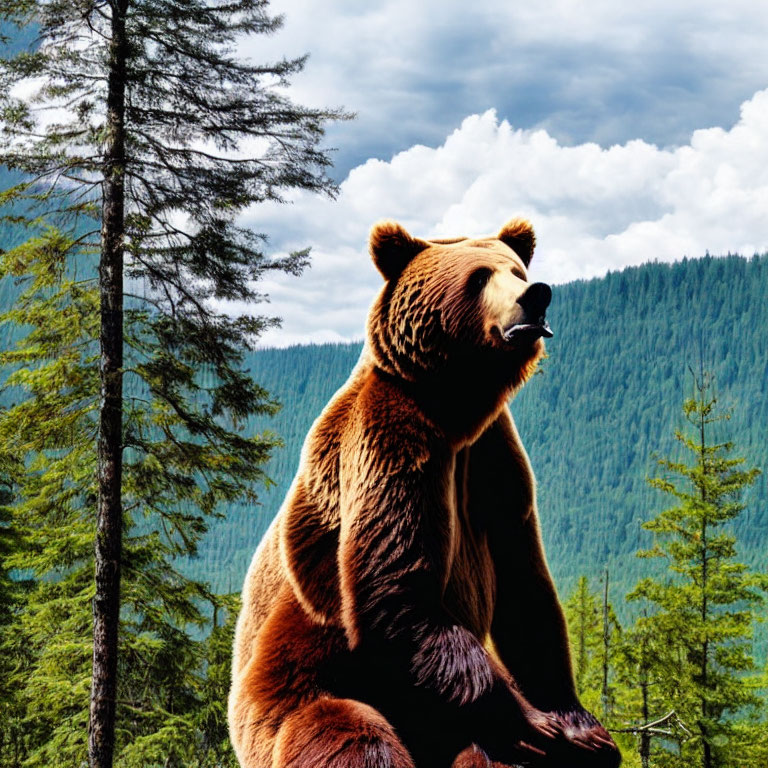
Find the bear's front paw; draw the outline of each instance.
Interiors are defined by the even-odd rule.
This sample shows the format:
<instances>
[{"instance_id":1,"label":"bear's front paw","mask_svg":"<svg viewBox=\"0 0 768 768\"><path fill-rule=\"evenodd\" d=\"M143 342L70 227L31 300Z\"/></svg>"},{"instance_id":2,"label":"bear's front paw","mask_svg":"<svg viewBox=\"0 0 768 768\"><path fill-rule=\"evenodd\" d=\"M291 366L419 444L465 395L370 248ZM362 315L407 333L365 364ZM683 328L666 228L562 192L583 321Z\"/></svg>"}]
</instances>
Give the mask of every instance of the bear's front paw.
<instances>
[{"instance_id":1,"label":"bear's front paw","mask_svg":"<svg viewBox=\"0 0 768 768\"><path fill-rule=\"evenodd\" d=\"M501 701L491 701L490 706L477 712L478 743L489 757L494 768L504 768L504 766L523 766L534 768L553 768L552 756L553 750L557 750L557 743L563 736L556 722L547 713L539 712L520 700L511 710L502 705ZM561 768L558 762L557 768Z\"/></svg>"},{"instance_id":2,"label":"bear's front paw","mask_svg":"<svg viewBox=\"0 0 768 768\"><path fill-rule=\"evenodd\" d=\"M412 660L412 670L416 678L416 684L433 690L449 701L463 705L473 702L490 689L493 681L493 673L488 655L476 638L463 628L455 625L438 629L425 634L420 638L419 647Z\"/></svg>"},{"instance_id":3,"label":"bear's front paw","mask_svg":"<svg viewBox=\"0 0 768 768\"><path fill-rule=\"evenodd\" d=\"M545 713L562 735L553 751L559 760L552 764L569 768L617 768L621 762L621 755L615 743L607 731L593 715L584 709L577 709L569 711Z\"/></svg>"}]
</instances>

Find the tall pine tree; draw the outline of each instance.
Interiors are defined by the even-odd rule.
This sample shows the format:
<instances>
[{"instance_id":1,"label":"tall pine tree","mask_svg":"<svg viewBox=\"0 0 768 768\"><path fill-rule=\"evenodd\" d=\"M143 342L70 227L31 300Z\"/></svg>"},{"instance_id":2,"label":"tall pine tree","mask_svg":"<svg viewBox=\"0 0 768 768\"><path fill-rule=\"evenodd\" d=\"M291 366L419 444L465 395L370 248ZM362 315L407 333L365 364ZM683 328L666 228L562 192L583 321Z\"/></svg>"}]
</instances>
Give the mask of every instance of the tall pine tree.
<instances>
[{"instance_id":1,"label":"tall pine tree","mask_svg":"<svg viewBox=\"0 0 768 768\"><path fill-rule=\"evenodd\" d=\"M586 576L581 576L575 588L566 601L564 609L568 627L577 692L582 699L588 697L590 703L585 705L596 709L599 701L600 677L600 662L602 631L602 621L599 597L591 590Z\"/></svg>"},{"instance_id":2,"label":"tall pine tree","mask_svg":"<svg viewBox=\"0 0 768 768\"><path fill-rule=\"evenodd\" d=\"M20 633L34 655L24 688L31 738L30 764L83 759L86 720L90 766L111 767L116 743L129 765L131 745L163 728L180 757L189 740L178 718L190 670L197 668L184 628L205 623L200 602L214 600L205 587L182 577L173 559L194 553L208 517L237 497L254 498L254 484L265 479L260 468L275 440L241 434L246 418L276 407L241 368L242 354L274 319L251 315L229 316L220 311L221 301L259 302L255 283L268 269L298 273L306 262L306 251L275 260L264 255L264 237L241 226L238 216L254 202L279 201L292 188L333 194L328 155L319 146L325 122L342 113L295 106L281 90L303 66L303 58L258 66L236 58L236 46L246 35L274 33L281 21L268 15L265 0L74 0L8 0L0 10L0 20L37 28L37 46L0 62L0 164L23 174L23 181L0 194L8 222L29 227L30 239L2 255L2 275L25 281L18 305L2 319L30 332L2 361L16 368L6 383L6 396L13 401L0 426L4 440L23 460L14 522L25 543L9 562L37 577ZM177 667L172 680L147 674L164 660ZM173 693L161 704L146 692L164 687ZM132 685L130 695L122 696L118 672ZM89 603L93 610L92 641L87 640ZM81 706L90 695L90 714Z\"/></svg>"},{"instance_id":3,"label":"tall pine tree","mask_svg":"<svg viewBox=\"0 0 768 768\"><path fill-rule=\"evenodd\" d=\"M752 573L736 559L736 542L728 527L744 508L741 498L743 490L754 482L759 470L743 468L744 459L731 457L732 443L722 440L723 424L730 416L719 407L710 375L703 371L693 375L694 394L682 406L689 429L675 434L690 460L660 459L665 475L650 480L652 485L675 499L674 505L643 525L655 535L655 546L640 556L661 558L669 568L663 576L643 578L628 597L648 604L649 616L638 619L638 632L647 637L664 638L663 648L656 644L654 659L642 658L639 665L646 682L652 674L661 695L693 735L675 750L661 749L653 757L659 766L718 768L744 766L743 756L734 750L736 734L740 733L734 715L760 703L742 674L753 668L750 644L755 608L761 604L768 577Z\"/></svg>"},{"instance_id":4,"label":"tall pine tree","mask_svg":"<svg viewBox=\"0 0 768 768\"><path fill-rule=\"evenodd\" d=\"M563 606L567 622L574 676L579 698L588 709L600 713L600 719L612 733L623 755L631 754L632 739L620 732L625 723L626 701L626 689L620 676L624 650L626 643L621 625L607 597L607 571L600 592L591 590L588 578L582 575Z\"/></svg>"},{"instance_id":5,"label":"tall pine tree","mask_svg":"<svg viewBox=\"0 0 768 768\"><path fill-rule=\"evenodd\" d=\"M648 621L646 612L639 622L624 632L616 658L616 675L619 704L615 713L616 730L615 735L622 747L626 765L647 768L662 764L670 746L688 738L690 733L672 708L672 704L665 696L661 681L667 677L675 665L669 662L670 645L667 637L658 633ZM661 752L661 764L655 757Z\"/></svg>"}]
</instances>

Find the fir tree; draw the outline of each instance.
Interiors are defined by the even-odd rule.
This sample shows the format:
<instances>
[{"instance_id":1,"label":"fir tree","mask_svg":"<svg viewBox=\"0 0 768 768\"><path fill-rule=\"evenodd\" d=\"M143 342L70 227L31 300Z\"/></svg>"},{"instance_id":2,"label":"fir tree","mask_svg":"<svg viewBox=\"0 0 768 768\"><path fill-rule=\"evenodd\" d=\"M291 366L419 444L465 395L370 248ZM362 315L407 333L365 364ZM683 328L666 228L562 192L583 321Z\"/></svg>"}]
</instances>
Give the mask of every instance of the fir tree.
<instances>
[{"instance_id":1,"label":"fir tree","mask_svg":"<svg viewBox=\"0 0 768 768\"><path fill-rule=\"evenodd\" d=\"M240 601L231 595L220 599L215 608L213 618L213 628L203 645L203 654L206 673L200 696L200 701L196 710L198 729L205 737L200 741L198 762L200 766L216 766L220 768L238 768L238 764L229 745L228 736L227 701L231 676L231 651L234 640L235 623L239 612Z\"/></svg>"},{"instance_id":2,"label":"fir tree","mask_svg":"<svg viewBox=\"0 0 768 768\"><path fill-rule=\"evenodd\" d=\"M19 303L2 319L31 331L2 361L15 368L5 387L24 394L1 420L2 439L25 461L13 520L25 543L8 562L38 579L17 633L34 655L34 668L23 686L31 737L29 764L83 761L87 723L90 765L111 767L115 748L115 706L118 710L117 747L124 764L151 764L151 733L165 733L165 766L185 758L193 740L181 714L194 698L193 672L200 664L185 628L206 623L200 604L215 599L204 586L185 578L173 564L178 556L194 554L209 517L237 498L253 499L273 437L245 437L240 429L249 415L274 411L275 405L241 368L243 353L274 319L251 315L227 316L219 307L227 299L252 304L261 299L253 283L267 270L301 271L307 252L272 260L263 253L264 237L239 225L238 216L254 202L279 201L291 189L333 193L327 154L318 147L326 121L342 113L297 107L280 90L303 65L303 58L261 66L236 59L235 43L245 35L274 33L281 19L268 17L264 0L211 3L199 0L11 0L2 5L0 20L37 27L39 45L0 62L0 123L5 144L0 163L25 176L0 196L8 222L29 227L30 239L2 255L1 274L25 281ZM168 690L170 698L159 708L150 691ZM94 612L90 641L88 605Z\"/></svg>"},{"instance_id":3,"label":"fir tree","mask_svg":"<svg viewBox=\"0 0 768 768\"><path fill-rule=\"evenodd\" d=\"M607 598L606 582L603 583L602 594L592 590L586 576L580 576L576 586L565 602L564 609L567 622L574 676L579 697L586 708L599 713L601 720L611 732L625 757L624 762L631 768L632 764L625 756L631 754L632 740L622 733L627 707L627 692L622 676L623 650L626 644L622 628L613 608Z\"/></svg>"},{"instance_id":4,"label":"fir tree","mask_svg":"<svg viewBox=\"0 0 768 768\"><path fill-rule=\"evenodd\" d=\"M619 703L615 713L616 730L615 735L621 745L627 766L637 765L641 768L650 768L658 764L654 758L662 750L662 763L665 754L661 745L679 744L691 735L665 697L660 681L666 677L674 666L670 659L670 646L666 637L657 633L654 627L647 623L647 612L642 619L624 633L616 655L616 674ZM630 733L635 739L627 738Z\"/></svg>"},{"instance_id":5,"label":"fir tree","mask_svg":"<svg viewBox=\"0 0 768 768\"><path fill-rule=\"evenodd\" d=\"M568 627L575 681L578 694L588 709L599 712L606 723L611 721L616 695L614 679L617 653L622 642L622 628L604 590L602 595L593 591L586 576L581 576L565 604L564 609Z\"/></svg>"},{"instance_id":6,"label":"fir tree","mask_svg":"<svg viewBox=\"0 0 768 768\"><path fill-rule=\"evenodd\" d=\"M596 594L591 590L586 576L580 576L575 588L564 605L564 609L568 626L576 686L579 696L594 699L599 687L599 663L602 623L599 600ZM595 706L595 701L590 705Z\"/></svg>"},{"instance_id":7,"label":"fir tree","mask_svg":"<svg viewBox=\"0 0 768 768\"><path fill-rule=\"evenodd\" d=\"M24 751L24 730L22 726L23 710L15 683L14 676L18 669L25 666L25 655L19 652L14 640L14 634L18 618L24 602L25 582L17 575L14 579L7 566L8 557L19 547L18 534L12 523L13 477L16 464L13 457L0 449L0 724L0 764L15 768L19 768Z\"/></svg>"},{"instance_id":8,"label":"fir tree","mask_svg":"<svg viewBox=\"0 0 768 768\"><path fill-rule=\"evenodd\" d=\"M720 426L730 415L719 407L710 376L704 371L693 375L694 395L684 402L683 412L689 425L688 432L676 431L676 438L691 457L690 461L663 459L658 462L667 474L650 480L652 485L676 499L676 504L643 525L656 536L655 546L640 556L662 558L669 568L665 576L642 578L628 599L645 601L655 612L638 620L638 630L644 635L664 638L664 649L656 648L656 657L641 664L640 669L655 675L660 693L691 733L691 738L681 742L678 751L661 750L655 758L659 766L718 768L744 766L743 757L732 749L738 729L734 715L760 703L743 676L753 665L749 648L755 609L762 601L762 592L768 585L767 577L750 573L745 565L736 561L736 540L727 527L744 508L739 496L756 478L758 469L743 469L744 459L729 457L734 445L720 441Z\"/></svg>"}]
</instances>

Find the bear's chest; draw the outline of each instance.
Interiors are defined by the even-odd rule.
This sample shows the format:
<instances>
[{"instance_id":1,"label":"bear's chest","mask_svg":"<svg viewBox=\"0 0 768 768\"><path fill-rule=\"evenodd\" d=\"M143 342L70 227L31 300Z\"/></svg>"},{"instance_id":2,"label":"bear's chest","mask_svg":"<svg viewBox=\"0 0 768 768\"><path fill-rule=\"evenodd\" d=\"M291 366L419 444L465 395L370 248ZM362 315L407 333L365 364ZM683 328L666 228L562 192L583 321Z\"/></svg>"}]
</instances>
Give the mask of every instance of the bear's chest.
<instances>
[{"instance_id":1,"label":"bear's chest","mask_svg":"<svg viewBox=\"0 0 768 768\"><path fill-rule=\"evenodd\" d=\"M464 448L456 454L453 487L451 491L452 535L452 550L444 600L445 605L450 607L457 620L473 632L478 639L484 640L490 631L495 599L495 575L488 543L488 539L480 510L475 510L468 492L469 449Z\"/></svg>"}]
</instances>

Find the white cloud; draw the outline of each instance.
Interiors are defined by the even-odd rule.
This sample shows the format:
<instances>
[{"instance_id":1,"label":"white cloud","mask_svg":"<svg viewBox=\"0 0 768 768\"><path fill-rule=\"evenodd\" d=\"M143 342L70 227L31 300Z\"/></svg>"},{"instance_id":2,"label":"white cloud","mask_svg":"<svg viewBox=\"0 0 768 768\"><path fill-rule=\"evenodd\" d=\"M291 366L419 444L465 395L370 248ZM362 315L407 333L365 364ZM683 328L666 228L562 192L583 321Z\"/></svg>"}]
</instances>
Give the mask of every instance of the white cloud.
<instances>
[{"instance_id":1,"label":"white cloud","mask_svg":"<svg viewBox=\"0 0 768 768\"><path fill-rule=\"evenodd\" d=\"M300 194L290 206L259 206L246 221L256 229L270 233L276 251L313 246L312 267L300 279L280 276L261 286L271 297L270 311L284 319L283 330L267 333L264 342L279 345L300 341L362 338L367 307L382 283L365 250L369 226L379 218L396 218L417 236L495 233L504 221L517 214L531 218L539 241L532 268L533 279L556 283L603 274L607 271L655 259L666 261L712 253L765 251L768 241L768 90L759 92L742 105L740 119L730 130L711 128L695 131L687 145L665 150L639 140L605 149L591 143L564 147L544 131L516 130L492 111L470 116L438 148L415 146L386 162L371 160L349 172L336 202Z\"/></svg>"},{"instance_id":2,"label":"white cloud","mask_svg":"<svg viewBox=\"0 0 768 768\"><path fill-rule=\"evenodd\" d=\"M356 121L330 127L329 141L337 147L342 172L370 157L385 158L418 142L436 144L466 115L491 108L520 128L544 128L563 143L599 142L604 146L638 137L665 146L684 143L695 127L723 124L723 115L734 115L739 103L768 83L768 64L763 49L768 30L768 6L754 0L652 0L629 4L598 0L522 3L505 0L474 0L471 6L449 0L371 0L365 3L349 0L271 0L270 11L285 14L285 27L271 38L255 37L243 43L243 50L258 61L311 53L305 71L294 78L290 93L298 102L320 106L343 105L359 114Z\"/></svg>"}]
</instances>

